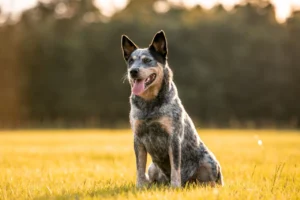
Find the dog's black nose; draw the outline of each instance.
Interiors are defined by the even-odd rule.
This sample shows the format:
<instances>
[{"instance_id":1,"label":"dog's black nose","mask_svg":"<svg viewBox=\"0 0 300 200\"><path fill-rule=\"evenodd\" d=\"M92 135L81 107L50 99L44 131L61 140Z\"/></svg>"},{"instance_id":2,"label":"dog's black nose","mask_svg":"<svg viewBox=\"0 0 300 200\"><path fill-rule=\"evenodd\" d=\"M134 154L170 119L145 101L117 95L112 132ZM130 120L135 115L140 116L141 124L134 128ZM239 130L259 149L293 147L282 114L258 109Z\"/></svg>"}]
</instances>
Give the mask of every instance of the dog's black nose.
<instances>
[{"instance_id":1,"label":"dog's black nose","mask_svg":"<svg viewBox=\"0 0 300 200\"><path fill-rule=\"evenodd\" d=\"M136 78L138 75L139 69L137 68L132 69L130 70L130 74L132 78Z\"/></svg>"}]
</instances>

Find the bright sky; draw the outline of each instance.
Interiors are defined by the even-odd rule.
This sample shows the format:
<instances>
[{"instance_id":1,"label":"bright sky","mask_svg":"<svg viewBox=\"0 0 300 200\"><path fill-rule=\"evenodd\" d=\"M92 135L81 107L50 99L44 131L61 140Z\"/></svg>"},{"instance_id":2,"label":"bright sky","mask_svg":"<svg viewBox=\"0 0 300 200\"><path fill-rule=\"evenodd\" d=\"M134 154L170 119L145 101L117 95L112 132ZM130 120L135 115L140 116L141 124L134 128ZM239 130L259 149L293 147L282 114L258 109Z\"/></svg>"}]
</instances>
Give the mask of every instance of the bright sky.
<instances>
[{"instance_id":1,"label":"bright sky","mask_svg":"<svg viewBox=\"0 0 300 200\"><path fill-rule=\"evenodd\" d=\"M299 9L300 7L300 0L271 0L276 8L276 13L278 21L283 22L290 14L293 8L293 7ZM168 0L175 4L183 4L187 7L191 7L195 5L199 4L206 8L211 8L217 3L222 3L225 7L229 9L235 4L236 4L242 0ZM0 0L0 4L2 11L7 12L14 11L12 12L18 13L24 9L32 7L36 4L37 0ZM114 12L121 9L125 7L128 1L129 0L95 0L97 6L101 8L104 15L109 16L113 15ZM43 0L48 1L50 0Z\"/></svg>"}]
</instances>

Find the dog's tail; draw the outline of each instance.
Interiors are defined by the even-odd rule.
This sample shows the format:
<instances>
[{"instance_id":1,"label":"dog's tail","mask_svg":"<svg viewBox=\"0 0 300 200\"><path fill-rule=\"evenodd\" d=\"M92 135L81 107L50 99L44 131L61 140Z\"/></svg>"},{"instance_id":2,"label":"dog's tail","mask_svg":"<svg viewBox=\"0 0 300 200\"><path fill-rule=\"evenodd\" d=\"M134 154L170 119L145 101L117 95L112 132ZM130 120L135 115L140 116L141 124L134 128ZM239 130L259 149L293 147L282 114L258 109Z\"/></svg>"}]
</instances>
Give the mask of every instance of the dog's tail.
<instances>
[{"instance_id":1,"label":"dog's tail","mask_svg":"<svg viewBox=\"0 0 300 200\"><path fill-rule=\"evenodd\" d=\"M221 172L221 168L219 165L218 169L219 168L218 172L217 177L216 183L219 185L224 186L224 182L222 173Z\"/></svg>"}]
</instances>

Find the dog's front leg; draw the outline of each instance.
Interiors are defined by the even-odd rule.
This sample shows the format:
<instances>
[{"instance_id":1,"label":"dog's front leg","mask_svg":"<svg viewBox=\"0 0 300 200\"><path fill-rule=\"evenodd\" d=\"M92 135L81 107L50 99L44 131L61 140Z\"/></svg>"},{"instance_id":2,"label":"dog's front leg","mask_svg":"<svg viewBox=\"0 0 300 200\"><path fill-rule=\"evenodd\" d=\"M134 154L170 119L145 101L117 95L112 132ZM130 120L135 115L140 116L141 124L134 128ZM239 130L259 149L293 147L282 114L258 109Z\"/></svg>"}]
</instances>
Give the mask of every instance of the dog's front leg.
<instances>
[{"instance_id":1,"label":"dog's front leg","mask_svg":"<svg viewBox=\"0 0 300 200\"><path fill-rule=\"evenodd\" d=\"M170 136L169 145L169 154L171 169L171 186L174 187L181 187L181 146L180 139L178 134L174 134Z\"/></svg>"},{"instance_id":2,"label":"dog's front leg","mask_svg":"<svg viewBox=\"0 0 300 200\"><path fill-rule=\"evenodd\" d=\"M145 148L143 144L136 138L134 140L134 148L136 159L137 175L137 179L136 184L137 188L141 188L148 185L148 181L145 174L147 158L147 153Z\"/></svg>"}]
</instances>

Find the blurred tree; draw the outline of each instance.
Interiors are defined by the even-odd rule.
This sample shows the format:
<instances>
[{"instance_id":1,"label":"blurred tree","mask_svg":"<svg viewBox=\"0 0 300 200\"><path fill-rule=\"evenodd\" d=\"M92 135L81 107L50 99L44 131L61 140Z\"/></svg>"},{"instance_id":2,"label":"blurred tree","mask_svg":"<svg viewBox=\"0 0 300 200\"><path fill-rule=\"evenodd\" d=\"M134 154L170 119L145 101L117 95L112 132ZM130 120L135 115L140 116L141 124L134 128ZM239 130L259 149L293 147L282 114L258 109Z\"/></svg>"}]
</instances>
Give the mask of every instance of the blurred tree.
<instances>
[{"instance_id":1,"label":"blurred tree","mask_svg":"<svg viewBox=\"0 0 300 200\"><path fill-rule=\"evenodd\" d=\"M295 102L300 98L299 94L300 88L300 70L299 66L300 60L299 56L300 48L299 33L300 35L300 11L294 11L291 17L287 20L286 27L288 33L286 47L285 52L286 56L287 54L288 64L285 68L287 76L286 77L287 84L285 89L284 98L286 102L287 107L285 111L287 116L294 119L297 119L299 127L300 113L300 106Z\"/></svg>"},{"instance_id":2,"label":"blurred tree","mask_svg":"<svg viewBox=\"0 0 300 200\"><path fill-rule=\"evenodd\" d=\"M208 11L198 6L188 10L181 6L176 6L166 1L162 2L165 10L157 10L157 1L151 0L140 1L131 0L126 8L120 11L110 18L104 17L94 5L92 0L54 0L47 3L40 1L36 7L24 12L19 23L12 25L6 24L0 27L0 41L3 47L0 53L0 67L3 72L0 76L1 98L0 120L4 123L21 120L36 121L38 126L48 122L52 125L58 122L73 126L90 121L95 126L117 126L121 124L127 124L129 111L128 98L130 91L128 84L122 84L126 68L120 50L120 35L126 34L142 47L149 44L155 32L161 29L165 30L168 38L170 66L175 72L174 77L179 90L179 94L187 110L198 123L205 125L213 123L221 127L229 126L232 120L244 123L251 121L258 125L268 125L267 121L276 122L280 125L288 124L299 127L300 108L295 102L300 99L298 93L300 81L298 62L300 62L298 55L300 43L297 39L300 33L300 21L299 13L295 11L286 24L280 24L276 21L274 7L269 1L255 0L237 6L229 12L220 4Z\"/></svg>"},{"instance_id":3,"label":"blurred tree","mask_svg":"<svg viewBox=\"0 0 300 200\"><path fill-rule=\"evenodd\" d=\"M21 80L20 71L20 61L17 56L18 54L17 50L19 46L19 40L17 27L8 25L0 28L0 43L2 47L0 50L0 67L1 71L0 76L0 111L0 127L12 127L17 126L19 121L22 117L22 110L21 103L22 105L20 78Z\"/></svg>"}]
</instances>

